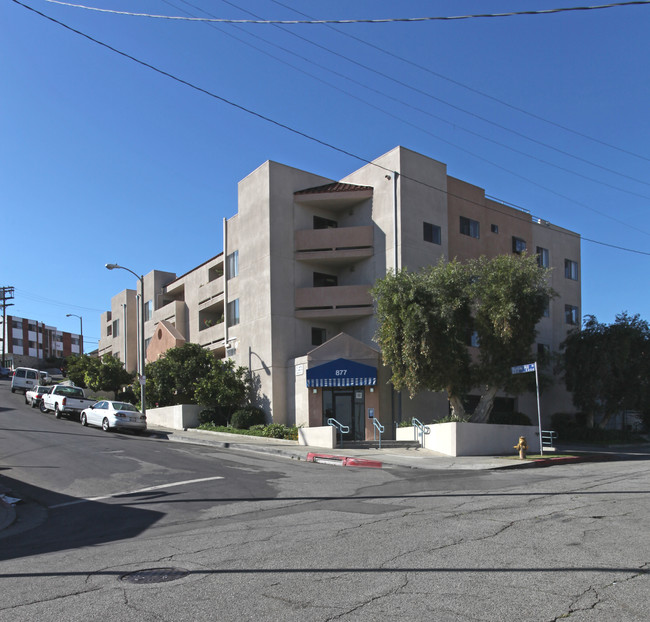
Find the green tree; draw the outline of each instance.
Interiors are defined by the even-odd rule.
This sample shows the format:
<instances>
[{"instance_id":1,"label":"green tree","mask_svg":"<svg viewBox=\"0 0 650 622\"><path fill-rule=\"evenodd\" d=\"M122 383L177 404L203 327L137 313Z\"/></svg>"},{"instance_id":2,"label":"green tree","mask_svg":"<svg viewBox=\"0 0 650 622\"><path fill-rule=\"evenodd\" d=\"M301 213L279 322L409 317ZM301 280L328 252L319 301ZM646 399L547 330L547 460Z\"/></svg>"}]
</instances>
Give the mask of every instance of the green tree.
<instances>
[{"instance_id":1,"label":"green tree","mask_svg":"<svg viewBox=\"0 0 650 622\"><path fill-rule=\"evenodd\" d=\"M85 354L80 356L76 355L71 355L66 358L65 363L66 377L73 382L74 385L82 388L86 388L90 385L87 385L85 377L87 372L97 366L99 359Z\"/></svg>"},{"instance_id":2,"label":"green tree","mask_svg":"<svg viewBox=\"0 0 650 622\"><path fill-rule=\"evenodd\" d=\"M471 274L466 266L454 261L447 263L441 261L438 265L418 273L413 273L403 270L397 273L390 273L384 278L377 281L372 291L377 305L378 330L375 338L381 348L384 361L393 369L391 381L397 390L407 389L412 396L420 390L447 391L454 417L462 418L464 414L462 399L471 385L471 360L467 345L468 330L471 324Z\"/></svg>"},{"instance_id":3,"label":"green tree","mask_svg":"<svg viewBox=\"0 0 650 622\"><path fill-rule=\"evenodd\" d=\"M245 405L250 392L248 369L244 367L235 367L234 362L230 358L226 361L216 360L208 374L196 382L195 398L197 403L207 407L218 409L224 416L228 422L235 411Z\"/></svg>"},{"instance_id":4,"label":"green tree","mask_svg":"<svg viewBox=\"0 0 650 622\"><path fill-rule=\"evenodd\" d=\"M123 364L117 356L107 354L102 358L99 375L99 381L100 389L106 391L112 391L116 400L118 393L123 387L130 384L133 380L134 374L130 373L125 369Z\"/></svg>"},{"instance_id":5,"label":"green tree","mask_svg":"<svg viewBox=\"0 0 650 622\"><path fill-rule=\"evenodd\" d=\"M598 427L604 428L613 415L626 409L650 412L650 326L638 314L633 316L623 313L616 316L614 323L609 325L599 323L594 315L590 315L585 318L582 330L573 330L562 343L563 357L562 366L566 387L572 394L574 405L589 416L591 426L598 417Z\"/></svg>"},{"instance_id":6,"label":"green tree","mask_svg":"<svg viewBox=\"0 0 650 622\"><path fill-rule=\"evenodd\" d=\"M542 316L549 299L555 294L548 284L547 270L539 267L535 257L513 256L474 260L466 264L441 261L438 265L414 274L404 270L396 274L391 273L377 282L372 292L377 304L378 329L376 339L382 350L382 356L392 371L391 383L398 389L407 388L412 396L420 390L447 391L454 419L466 419L463 399L471 387L481 387L481 399L470 420L480 422L488 420L497 390L522 391L522 379L511 379L510 367L529 359L531 347L535 339L535 326ZM473 357L467 347L473 331L477 333L479 345L478 355Z\"/></svg>"},{"instance_id":7,"label":"green tree","mask_svg":"<svg viewBox=\"0 0 650 622\"><path fill-rule=\"evenodd\" d=\"M199 381L209 375L216 359L198 344L187 343L182 346L170 349L158 360L145 366L146 383L145 387L147 403L165 406L180 404L197 404L195 397L196 386ZM139 385L135 393L139 394Z\"/></svg>"}]
</instances>

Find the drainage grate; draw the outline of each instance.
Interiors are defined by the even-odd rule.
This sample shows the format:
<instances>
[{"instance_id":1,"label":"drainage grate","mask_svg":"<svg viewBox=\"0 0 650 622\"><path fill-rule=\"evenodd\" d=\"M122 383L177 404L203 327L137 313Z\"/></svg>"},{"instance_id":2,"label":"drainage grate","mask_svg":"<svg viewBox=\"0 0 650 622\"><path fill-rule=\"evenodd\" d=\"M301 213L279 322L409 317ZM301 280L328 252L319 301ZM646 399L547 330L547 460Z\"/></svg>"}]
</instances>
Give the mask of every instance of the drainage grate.
<instances>
[{"instance_id":1,"label":"drainage grate","mask_svg":"<svg viewBox=\"0 0 650 622\"><path fill-rule=\"evenodd\" d=\"M126 574L120 577L120 580L125 581L130 583L141 584L168 582L180 579L185 577L189 574L189 570L167 567L162 568L155 568L142 570Z\"/></svg>"}]
</instances>

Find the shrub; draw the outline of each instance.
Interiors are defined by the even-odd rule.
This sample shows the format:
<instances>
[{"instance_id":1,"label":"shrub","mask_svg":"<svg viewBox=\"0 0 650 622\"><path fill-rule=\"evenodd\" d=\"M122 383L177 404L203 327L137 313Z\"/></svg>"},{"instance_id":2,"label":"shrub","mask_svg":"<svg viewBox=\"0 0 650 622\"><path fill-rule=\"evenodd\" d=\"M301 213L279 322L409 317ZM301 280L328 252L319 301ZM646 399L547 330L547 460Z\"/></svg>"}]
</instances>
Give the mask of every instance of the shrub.
<instances>
[{"instance_id":1,"label":"shrub","mask_svg":"<svg viewBox=\"0 0 650 622\"><path fill-rule=\"evenodd\" d=\"M263 424L265 423L265 414L263 410L250 406L236 411L232 416L230 424L233 428L242 429L249 429L251 426Z\"/></svg>"},{"instance_id":2,"label":"shrub","mask_svg":"<svg viewBox=\"0 0 650 622\"><path fill-rule=\"evenodd\" d=\"M493 412L490 416L489 423L496 424L530 426L532 423L529 417L523 413L519 412Z\"/></svg>"},{"instance_id":3,"label":"shrub","mask_svg":"<svg viewBox=\"0 0 650 622\"><path fill-rule=\"evenodd\" d=\"M217 407L212 407L208 408L205 408L199 412L199 422L202 424L207 424L211 423L215 426L227 426L227 417L223 410Z\"/></svg>"},{"instance_id":4,"label":"shrub","mask_svg":"<svg viewBox=\"0 0 650 622\"><path fill-rule=\"evenodd\" d=\"M408 420L401 421L398 425L399 429L400 428L412 427L413 423L412 424L412 419L406 419Z\"/></svg>"}]
</instances>

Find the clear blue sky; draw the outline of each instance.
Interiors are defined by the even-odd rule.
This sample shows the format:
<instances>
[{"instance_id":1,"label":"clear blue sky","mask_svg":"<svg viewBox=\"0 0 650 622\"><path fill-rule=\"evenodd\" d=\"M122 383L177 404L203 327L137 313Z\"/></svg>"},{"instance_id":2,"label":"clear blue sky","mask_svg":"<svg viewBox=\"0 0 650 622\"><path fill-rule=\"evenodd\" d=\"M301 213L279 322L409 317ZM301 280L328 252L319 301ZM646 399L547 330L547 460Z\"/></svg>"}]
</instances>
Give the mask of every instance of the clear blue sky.
<instances>
[{"instance_id":1,"label":"clear blue sky","mask_svg":"<svg viewBox=\"0 0 650 622\"><path fill-rule=\"evenodd\" d=\"M648 318L650 250L650 5L555 14L415 23L324 25L213 24L110 14L34 0L20 0L64 24L207 91L369 161L399 144L446 163L450 174L485 188L487 194L530 210L533 214L595 241L582 240L582 312L609 323L622 310ZM136 283L126 271L107 271L103 264L114 261L141 273L156 269L183 273L222 251L222 218L237 213L237 182L268 159L338 179L363 165L362 161L288 131L127 59L9 0L0 1L0 171L1 231L0 284L17 288L12 312L77 333L80 322L66 313L83 315L87 351L97 346L100 313L109 308L112 295ZM236 4L219 0L79 0L84 5L128 12L236 19L305 19L296 10L318 19L402 18L549 9L590 4L573 0L526 0L433 2L241 0ZM639 251L617 250L597 242Z\"/></svg>"}]
</instances>

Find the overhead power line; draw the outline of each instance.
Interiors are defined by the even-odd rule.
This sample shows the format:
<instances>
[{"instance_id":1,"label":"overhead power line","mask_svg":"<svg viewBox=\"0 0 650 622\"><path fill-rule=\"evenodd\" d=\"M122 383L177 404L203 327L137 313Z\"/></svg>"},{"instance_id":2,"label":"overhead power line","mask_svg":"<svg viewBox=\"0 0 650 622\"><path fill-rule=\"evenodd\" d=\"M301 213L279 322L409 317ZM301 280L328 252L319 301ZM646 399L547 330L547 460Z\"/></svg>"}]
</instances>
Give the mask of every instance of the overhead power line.
<instances>
[{"instance_id":1,"label":"overhead power line","mask_svg":"<svg viewBox=\"0 0 650 622\"><path fill-rule=\"evenodd\" d=\"M311 25L334 24L378 24L460 20L478 18L493 18L532 15L546 15L567 12L609 9L619 7L650 4L650 0L639 0L599 5L576 7L566 7L542 10L519 11L500 13L474 14L451 16L437 16L393 18L357 19L296 20L262 20L215 18L207 18L128 12L106 9L56 0L45 0L50 3L99 12L149 18L186 21L240 24L271 24L294 25L306 24Z\"/></svg>"},{"instance_id":2,"label":"overhead power line","mask_svg":"<svg viewBox=\"0 0 650 622\"><path fill-rule=\"evenodd\" d=\"M393 170L328 142L266 116L227 99L157 67L130 55L67 25L25 4L19 0L11 0L15 3L62 27L118 54L173 80L249 114L299 136L357 160L380 169L393 175ZM436 186L400 173L401 178L421 185L487 209L497 210L483 203L479 203L465 197L456 195ZM600 242L584 238L575 233L570 233L576 237L595 243L631 252L650 256L650 252L645 252ZM525 221L529 221L529 214ZM524 220L523 213L520 219Z\"/></svg>"},{"instance_id":3,"label":"overhead power line","mask_svg":"<svg viewBox=\"0 0 650 622\"><path fill-rule=\"evenodd\" d=\"M428 67L393 52L383 47L343 30L338 29L331 25L326 25L330 30L378 51L386 55L406 63L429 74L507 107L510 109L568 132L580 137L636 158L650 162L650 157L639 154L612 144L595 137L585 134L565 125L546 118L494 96L481 90L463 83L455 79L440 73ZM271 0L276 4L292 11L309 19L313 19L311 16L289 5L284 4L278 0ZM186 0L181 0L186 3Z\"/></svg>"}]
</instances>

